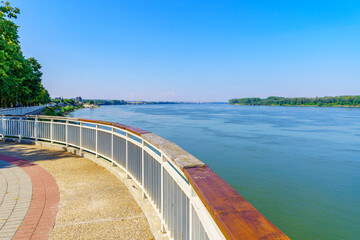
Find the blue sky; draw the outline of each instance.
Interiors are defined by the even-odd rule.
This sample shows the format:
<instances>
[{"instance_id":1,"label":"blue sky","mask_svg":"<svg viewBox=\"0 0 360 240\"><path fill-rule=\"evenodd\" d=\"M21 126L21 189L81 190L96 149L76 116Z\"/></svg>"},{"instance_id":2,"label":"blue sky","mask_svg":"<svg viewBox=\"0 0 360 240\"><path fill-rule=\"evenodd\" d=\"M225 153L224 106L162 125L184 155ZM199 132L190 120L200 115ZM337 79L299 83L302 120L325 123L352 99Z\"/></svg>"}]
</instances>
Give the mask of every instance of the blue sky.
<instances>
[{"instance_id":1,"label":"blue sky","mask_svg":"<svg viewBox=\"0 0 360 240\"><path fill-rule=\"evenodd\" d=\"M26 56L38 58L43 67L43 82L52 96L74 97L79 95L85 98L147 100L226 101L233 97L302 96L309 97L360 94L360 1L249 1L241 0L227 1L135 0L117 1L69 0L12 0L11 4L20 8L21 13L17 21L23 51Z\"/></svg>"}]
</instances>

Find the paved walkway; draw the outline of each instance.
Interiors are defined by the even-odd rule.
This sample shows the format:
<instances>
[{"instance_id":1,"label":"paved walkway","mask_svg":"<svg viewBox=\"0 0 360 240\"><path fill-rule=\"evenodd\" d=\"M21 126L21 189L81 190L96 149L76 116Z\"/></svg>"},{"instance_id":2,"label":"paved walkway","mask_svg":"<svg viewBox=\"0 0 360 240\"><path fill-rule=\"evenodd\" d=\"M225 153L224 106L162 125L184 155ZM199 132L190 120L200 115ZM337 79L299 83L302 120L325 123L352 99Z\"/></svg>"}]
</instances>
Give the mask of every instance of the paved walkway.
<instances>
[{"instance_id":1,"label":"paved walkway","mask_svg":"<svg viewBox=\"0 0 360 240\"><path fill-rule=\"evenodd\" d=\"M43 199L44 193L35 189L42 181L46 186L49 180L34 179L28 171L29 167L24 165L37 166L55 179L60 193L60 204L55 223L41 220L37 223L49 222L53 227L51 233L46 234L46 238L37 238L45 235L44 232L50 232L49 228L42 227L39 234L33 231L31 235L33 239L136 239L147 240L154 239L145 215L128 190L119 180L104 168L91 161L66 152L54 150L50 148L28 145L8 143L0 143L0 159L5 160L1 155L5 155L27 160L21 164L13 161L9 164L2 161L0 180L0 201L6 191L2 190L5 179L3 171L7 171L6 181L10 181L8 177L10 169L23 176L25 171L32 181L33 199L25 218L13 239L31 239L20 235L23 225L29 225L36 218L30 214L34 200L34 194ZM45 213L45 219L50 219L50 215L54 213L55 208L51 206L49 210L41 210ZM33 212L38 214L41 206L35 206ZM0 230L0 238L11 239L10 234L2 236ZM44 176L44 173L37 172L35 176ZM16 189L16 184L10 184ZM53 189L45 192L54 192ZM12 226L18 227L15 222ZM19 194L23 189L20 187Z\"/></svg>"},{"instance_id":2,"label":"paved walkway","mask_svg":"<svg viewBox=\"0 0 360 240\"><path fill-rule=\"evenodd\" d=\"M54 178L45 170L41 167L28 161L13 157L4 155L0 155L0 165L1 177L4 184L1 188L3 197L0 206L0 239L49 239L52 230L54 226L59 204L59 190Z\"/></svg>"},{"instance_id":3,"label":"paved walkway","mask_svg":"<svg viewBox=\"0 0 360 240\"><path fill-rule=\"evenodd\" d=\"M0 239L11 239L20 226L30 206L31 199L32 195L32 185L30 177L20 168L12 164L5 161L0 160Z\"/></svg>"}]
</instances>

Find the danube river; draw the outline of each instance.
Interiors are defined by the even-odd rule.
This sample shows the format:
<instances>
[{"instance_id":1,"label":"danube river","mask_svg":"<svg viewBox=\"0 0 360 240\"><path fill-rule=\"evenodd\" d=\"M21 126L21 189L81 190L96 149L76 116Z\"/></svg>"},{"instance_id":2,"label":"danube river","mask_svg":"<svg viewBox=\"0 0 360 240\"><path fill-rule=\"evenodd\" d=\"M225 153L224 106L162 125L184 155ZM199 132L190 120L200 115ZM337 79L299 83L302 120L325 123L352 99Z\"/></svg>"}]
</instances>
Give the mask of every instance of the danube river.
<instances>
[{"instance_id":1,"label":"danube river","mask_svg":"<svg viewBox=\"0 0 360 240\"><path fill-rule=\"evenodd\" d=\"M177 144L207 164L232 186L264 215L292 239L360 239L360 108L281 107L259 106L235 106L224 104L180 104L178 105L138 105L108 106L92 109L79 109L68 116L100 120L113 121L141 128L157 134Z\"/></svg>"}]
</instances>

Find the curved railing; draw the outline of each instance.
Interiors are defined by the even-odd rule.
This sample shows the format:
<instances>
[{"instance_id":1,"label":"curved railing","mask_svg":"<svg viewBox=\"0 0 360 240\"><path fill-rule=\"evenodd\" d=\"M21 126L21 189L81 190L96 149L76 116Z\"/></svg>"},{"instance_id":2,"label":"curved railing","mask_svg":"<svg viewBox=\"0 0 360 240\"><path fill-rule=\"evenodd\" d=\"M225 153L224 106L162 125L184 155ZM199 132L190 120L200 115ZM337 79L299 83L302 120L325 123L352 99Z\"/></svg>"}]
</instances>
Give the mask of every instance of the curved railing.
<instances>
[{"instance_id":1,"label":"curved railing","mask_svg":"<svg viewBox=\"0 0 360 240\"><path fill-rule=\"evenodd\" d=\"M89 152L113 162L135 181L152 204L162 222L162 230L167 232L170 239L188 239L193 240L212 239L216 240L227 239L288 239L288 237L272 224L232 188L206 165L176 145L150 132L116 123L72 118L39 116L13 116L3 115L0 119L0 133L3 138L10 138L27 139L37 141L45 141L55 144L60 144L77 148L81 151Z\"/></svg>"},{"instance_id":2,"label":"curved railing","mask_svg":"<svg viewBox=\"0 0 360 240\"><path fill-rule=\"evenodd\" d=\"M51 106L54 104L48 104L46 105L42 105L26 107L7 108L0 108L0 114L11 115L23 115L30 114L36 111L39 111L47 107L47 106Z\"/></svg>"}]
</instances>

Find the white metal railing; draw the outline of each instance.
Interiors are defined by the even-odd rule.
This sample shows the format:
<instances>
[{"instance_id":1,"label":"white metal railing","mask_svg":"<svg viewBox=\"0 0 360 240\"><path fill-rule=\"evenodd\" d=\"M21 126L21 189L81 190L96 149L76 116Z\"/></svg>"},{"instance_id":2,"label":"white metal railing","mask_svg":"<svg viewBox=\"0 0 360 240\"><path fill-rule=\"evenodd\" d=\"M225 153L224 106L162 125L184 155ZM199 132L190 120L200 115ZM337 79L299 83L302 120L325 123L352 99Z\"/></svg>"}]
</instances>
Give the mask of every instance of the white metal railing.
<instances>
[{"instance_id":1,"label":"white metal railing","mask_svg":"<svg viewBox=\"0 0 360 240\"><path fill-rule=\"evenodd\" d=\"M32 113L32 112L46 108L46 107L52 105L50 104L46 104L48 105L43 105L27 107L8 108L0 108L0 114L9 115L24 115Z\"/></svg>"},{"instance_id":2,"label":"white metal railing","mask_svg":"<svg viewBox=\"0 0 360 240\"><path fill-rule=\"evenodd\" d=\"M45 141L55 144L60 144L77 148L81 151L92 153L99 157L107 159L120 168L137 183L154 208L162 222L162 230L167 232L170 239L178 240L204 240L209 239L218 240L225 239L223 234L192 186L187 180L185 176L168 155L145 139L141 135L137 135L130 131L115 126L69 118L38 116L0 116L0 135L4 138L10 138L27 139L39 141Z\"/></svg>"}]
</instances>

